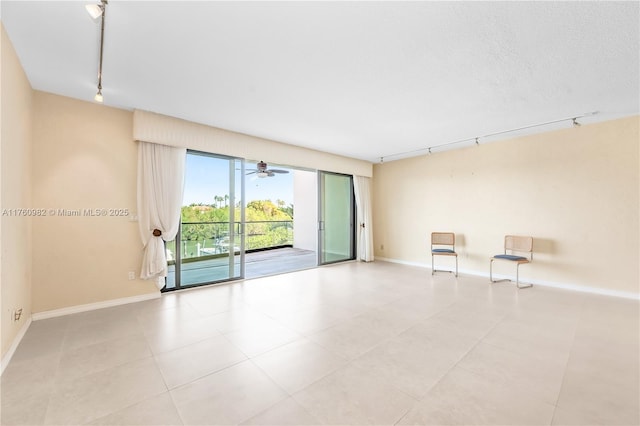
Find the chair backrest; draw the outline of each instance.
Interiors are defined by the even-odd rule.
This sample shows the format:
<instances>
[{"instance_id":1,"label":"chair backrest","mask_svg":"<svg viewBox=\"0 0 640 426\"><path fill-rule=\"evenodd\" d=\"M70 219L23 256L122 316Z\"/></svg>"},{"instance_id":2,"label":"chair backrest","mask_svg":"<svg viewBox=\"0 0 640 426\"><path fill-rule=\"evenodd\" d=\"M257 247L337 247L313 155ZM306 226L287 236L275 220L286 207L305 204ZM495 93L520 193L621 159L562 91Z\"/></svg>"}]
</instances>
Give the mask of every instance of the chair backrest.
<instances>
[{"instance_id":1,"label":"chair backrest","mask_svg":"<svg viewBox=\"0 0 640 426\"><path fill-rule=\"evenodd\" d=\"M513 252L524 253L528 253L532 258L533 252L533 237L529 236L520 236L506 235L505 237L504 244L505 254L507 254L507 251Z\"/></svg>"},{"instance_id":2,"label":"chair backrest","mask_svg":"<svg viewBox=\"0 0 640 426\"><path fill-rule=\"evenodd\" d=\"M431 245L448 245L455 246L455 233L447 232L432 232L431 237Z\"/></svg>"}]
</instances>

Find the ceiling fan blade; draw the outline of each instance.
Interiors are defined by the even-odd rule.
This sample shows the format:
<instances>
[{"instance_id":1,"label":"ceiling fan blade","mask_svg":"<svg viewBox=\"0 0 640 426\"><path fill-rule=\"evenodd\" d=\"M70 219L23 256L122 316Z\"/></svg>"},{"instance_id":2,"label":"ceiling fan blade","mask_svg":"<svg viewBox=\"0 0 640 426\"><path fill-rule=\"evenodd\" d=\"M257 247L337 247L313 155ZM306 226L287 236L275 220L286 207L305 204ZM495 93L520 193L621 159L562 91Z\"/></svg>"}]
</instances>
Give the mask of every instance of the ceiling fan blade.
<instances>
[{"instance_id":1,"label":"ceiling fan blade","mask_svg":"<svg viewBox=\"0 0 640 426\"><path fill-rule=\"evenodd\" d=\"M269 172L275 173L286 174L290 172L288 170L274 169L270 169Z\"/></svg>"},{"instance_id":2,"label":"ceiling fan blade","mask_svg":"<svg viewBox=\"0 0 640 426\"><path fill-rule=\"evenodd\" d=\"M247 175L254 174L258 172L255 170L251 171L250 171L245 174Z\"/></svg>"}]
</instances>

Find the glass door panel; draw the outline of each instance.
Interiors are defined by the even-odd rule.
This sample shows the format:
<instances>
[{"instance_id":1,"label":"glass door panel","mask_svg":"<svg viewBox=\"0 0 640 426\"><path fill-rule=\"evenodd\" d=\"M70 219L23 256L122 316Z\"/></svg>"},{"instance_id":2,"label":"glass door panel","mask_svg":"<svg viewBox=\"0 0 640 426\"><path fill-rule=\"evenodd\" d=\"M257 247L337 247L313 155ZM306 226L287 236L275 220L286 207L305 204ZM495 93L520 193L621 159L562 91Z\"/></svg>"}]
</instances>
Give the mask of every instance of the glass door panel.
<instances>
[{"instance_id":1,"label":"glass door panel","mask_svg":"<svg viewBox=\"0 0 640 426\"><path fill-rule=\"evenodd\" d=\"M319 171L318 175L319 183L319 240L318 260L319 264L325 264L355 259L354 232L354 201L352 176Z\"/></svg>"},{"instance_id":2,"label":"glass door panel","mask_svg":"<svg viewBox=\"0 0 640 426\"><path fill-rule=\"evenodd\" d=\"M169 272L165 289L169 290L242 278L244 257L243 249L244 241L242 226L244 212L242 200L244 183L243 160L193 151L188 151L185 170L185 184L180 229L175 240L167 243L167 256L169 267Z\"/></svg>"}]
</instances>

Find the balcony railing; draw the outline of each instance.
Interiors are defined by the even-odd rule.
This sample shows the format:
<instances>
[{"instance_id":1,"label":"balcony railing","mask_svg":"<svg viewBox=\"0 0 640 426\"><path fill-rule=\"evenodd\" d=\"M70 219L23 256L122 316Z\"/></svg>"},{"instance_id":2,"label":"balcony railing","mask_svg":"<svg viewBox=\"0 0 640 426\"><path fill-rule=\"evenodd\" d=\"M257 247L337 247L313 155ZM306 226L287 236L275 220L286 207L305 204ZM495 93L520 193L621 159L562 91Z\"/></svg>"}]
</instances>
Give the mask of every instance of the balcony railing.
<instances>
[{"instance_id":1,"label":"balcony railing","mask_svg":"<svg viewBox=\"0 0 640 426\"><path fill-rule=\"evenodd\" d=\"M181 257L183 261L196 260L226 255L230 252L230 224L226 222L182 222L181 227ZM284 221L245 221L245 245L247 251L266 249L293 245L293 220ZM167 242L167 259L171 264L175 259L176 241ZM234 246L235 251L239 251L240 241L241 224L237 222L233 224L235 237Z\"/></svg>"}]
</instances>

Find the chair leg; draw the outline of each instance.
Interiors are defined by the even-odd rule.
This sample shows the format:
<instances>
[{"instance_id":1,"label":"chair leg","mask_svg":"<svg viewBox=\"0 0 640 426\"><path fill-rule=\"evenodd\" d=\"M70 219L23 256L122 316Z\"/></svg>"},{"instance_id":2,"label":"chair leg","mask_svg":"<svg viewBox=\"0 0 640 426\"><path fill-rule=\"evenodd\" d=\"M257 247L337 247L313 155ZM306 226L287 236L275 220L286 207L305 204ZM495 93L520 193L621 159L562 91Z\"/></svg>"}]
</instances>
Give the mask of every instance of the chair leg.
<instances>
[{"instance_id":1,"label":"chair leg","mask_svg":"<svg viewBox=\"0 0 640 426\"><path fill-rule=\"evenodd\" d=\"M490 262L490 282L493 283L501 282L506 281L512 281L509 279L505 279L493 280L492 275L492 267L494 259L491 259Z\"/></svg>"},{"instance_id":2,"label":"chair leg","mask_svg":"<svg viewBox=\"0 0 640 426\"><path fill-rule=\"evenodd\" d=\"M434 262L434 256L432 253L432 275L435 275L435 272L443 272L454 273L457 278L458 274L458 262L457 256L454 256L456 260L456 268L455 272L451 270L445 270L443 269L439 270L435 269Z\"/></svg>"},{"instance_id":3,"label":"chair leg","mask_svg":"<svg viewBox=\"0 0 640 426\"><path fill-rule=\"evenodd\" d=\"M458 258L459 257L455 256L456 266L456 271L455 275L457 278L458 274Z\"/></svg>"},{"instance_id":4,"label":"chair leg","mask_svg":"<svg viewBox=\"0 0 640 426\"><path fill-rule=\"evenodd\" d=\"M519 264L517 264L516 279L516 285L518 289L528 288L534 286L531 284L526 284L521 286L519 282Z\"/></svg>"}]
</instances>

